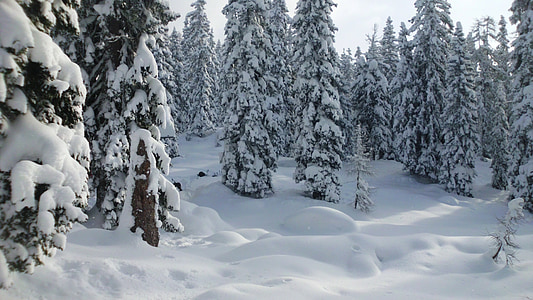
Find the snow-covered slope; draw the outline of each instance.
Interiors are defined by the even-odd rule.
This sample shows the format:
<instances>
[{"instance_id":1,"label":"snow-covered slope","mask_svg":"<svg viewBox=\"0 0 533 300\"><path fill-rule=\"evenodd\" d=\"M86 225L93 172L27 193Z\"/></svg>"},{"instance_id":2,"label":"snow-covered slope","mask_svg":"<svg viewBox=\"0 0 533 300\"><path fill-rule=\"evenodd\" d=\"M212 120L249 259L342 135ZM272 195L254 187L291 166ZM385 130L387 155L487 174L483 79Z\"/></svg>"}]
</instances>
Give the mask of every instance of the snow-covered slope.
<instances>
[{"instance_id":1,"label":"snow-covered slope","mask_svg":"<svg viewBox=\"0 0 533 300\"><path fill-rule=\"evenodd\" d=\"M0 291L0 299L526 299L533 296L533 227L530 219L523 224L518 232L517 241L523 248L516 254L520 260L512 270L493 263L487 251L490 243L487 234L497 226L496 217L502 217L506 211L506 193L489 188L490 175L487 163L479 162L474 199L455 196L444 192L440 186L425 183L404 173L400 164L387 161L373 162L376 175L368 181L376 189L372 195L377 207L369 215L353 210L354 181L348 175L341 174L343 184L341 204L334 204L312 200L301 195L304 187L293 182L294 161L282 158L274 181L276 195L265 199L240 198L220 183L218 161L222 148L216 148L215 136L204 139L182 140L180 144L181 157L174 160L170 176L183 185L181 212L177 214L186 228L184 234L162 234L160 248L152 248L127 231L109 231L77 225L68 237L67 249L49 260L32 275L15 274L13 287ZM196 177L199 170L209 174L205 177Z\"/></svg>"}]
</instances>

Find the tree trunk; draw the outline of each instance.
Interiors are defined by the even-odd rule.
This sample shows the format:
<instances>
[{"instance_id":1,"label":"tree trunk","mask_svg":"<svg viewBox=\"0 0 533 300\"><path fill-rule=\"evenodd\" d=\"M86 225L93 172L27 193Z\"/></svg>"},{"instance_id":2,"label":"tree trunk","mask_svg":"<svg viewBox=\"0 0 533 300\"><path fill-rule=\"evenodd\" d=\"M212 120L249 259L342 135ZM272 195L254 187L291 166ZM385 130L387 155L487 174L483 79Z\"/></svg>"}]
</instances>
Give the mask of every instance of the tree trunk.
<instances>
[{"instance_id":1,"label":"tree trunk","mask_svg":"<svg viewBox=\"0 0 533 300\"><path fill-rule=\"evenodd\" d=\"M137 150L137 155L144 158L144 161L139 165L135 165L135 172L136 172L134 189L132 197L132 212L134 220L134 227L130 229L134 232L137 228L141 228L143 230L142 239L152 246L157 247L159 242L159 232L156 223L156 213L155 209L156 205L156 200L154 195L148 191L150 172L150 168L151 168L146 149L145 142L141 139L139 142Z\"/></svg>"}]
</instances>

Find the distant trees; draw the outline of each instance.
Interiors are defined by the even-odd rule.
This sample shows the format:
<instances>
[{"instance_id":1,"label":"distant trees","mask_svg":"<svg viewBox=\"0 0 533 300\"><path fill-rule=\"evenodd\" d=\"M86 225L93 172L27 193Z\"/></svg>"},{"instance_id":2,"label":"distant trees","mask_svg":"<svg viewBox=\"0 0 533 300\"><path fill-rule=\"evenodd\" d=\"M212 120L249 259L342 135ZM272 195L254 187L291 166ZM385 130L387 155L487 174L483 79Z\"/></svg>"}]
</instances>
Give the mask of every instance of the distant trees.
<instances>
[{"instance_id":1,"label":"distant trees","mask_svg":"<svg viewBox=\"0 0 533 300\"><path fill-rule=\"evenodd\" d=\"M335 4L330 0L300 0L297 5L296 14L293 20L293 27L295 36L294 45L294 55L292 61L295 71L294 96L299 105L299 123L296 160L297 165L294 177L297 182L305 182L307 192L315 199L337 202L340 200L340 182L337 173L341 166L341 161L343 138L339 124L342 117L338 91L339 85L338 56L333 44L335 28L330 15Z\"/></svg>"},{"instance_id":2,"label":"distant trees","mask_svg":"<svg viewBox=\"0 0 533 300\"><path fill-rule=\"evenodd\" d=\"M355 176L356 180L356 189L354 199L354 208L362 211L368 213L374 205L374 203L370 197L370 187L364 177L367 176L374 175L370 165L370 160L363 141L363 134L360 125L356 125L353 133L355 144L355 149L353 153L349 158L348 174Z\"/></svg>"}]
</instances>

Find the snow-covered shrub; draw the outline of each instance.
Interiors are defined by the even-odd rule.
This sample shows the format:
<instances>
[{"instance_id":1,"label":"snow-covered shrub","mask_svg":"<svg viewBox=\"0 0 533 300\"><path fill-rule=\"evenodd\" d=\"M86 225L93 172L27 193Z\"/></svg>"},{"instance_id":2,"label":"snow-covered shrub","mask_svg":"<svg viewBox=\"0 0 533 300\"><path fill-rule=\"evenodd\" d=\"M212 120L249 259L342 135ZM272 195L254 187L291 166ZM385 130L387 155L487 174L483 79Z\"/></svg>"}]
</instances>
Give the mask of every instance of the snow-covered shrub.
<instances>
[{"instance_id":1,"label":"snow-covered shrub","mask_svg":"<svg viewBox=\"0 0 533 300\"><path fill-rule=\"evenodd\" d=\"M509 266L513 264L516 259L516 249L520 247L513 239L520 221L524 218L523 207L524 203L524 199L518 198L508 202L508 211L503 219L498 219L500 224L497 231L491 233L490 236L493 241L491 252L492 252L492 257L495 262L498 262L505 258L506 265Z\"/></svg>"}]
</instances>

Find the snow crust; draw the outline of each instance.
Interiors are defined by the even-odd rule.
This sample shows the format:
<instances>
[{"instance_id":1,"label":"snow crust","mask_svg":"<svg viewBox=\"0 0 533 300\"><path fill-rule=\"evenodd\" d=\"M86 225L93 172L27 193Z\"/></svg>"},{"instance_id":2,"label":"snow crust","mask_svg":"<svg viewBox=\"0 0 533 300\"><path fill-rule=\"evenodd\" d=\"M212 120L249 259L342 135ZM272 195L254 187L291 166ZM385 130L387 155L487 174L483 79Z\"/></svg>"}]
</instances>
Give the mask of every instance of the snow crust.
<instances>
[{"instance_id":1,"label":"snow crust","mask_svg":"<svg viewBox=\"0 0 533 300\"><path fill-rule=\"evenodd\" d=\"M496 217L503 217L507 211L506 193L490 188L490 162L476 162L479 175L474 184L474 194L481 198L468 198L446 193L441 186L422 183L402 171L402 165L388 161L371 162L375 175L368 180L376 189L372 195L377 207L368 215L353 209L354 178L341 170L341 201L337 204L312 200L302 195L303 185L294 183L292 178L295 162L284 158L274 178L275 194L265 200L237 196L220 183L220 177L196 177L199 170L214 175L219 169L219 152L214 135L203 139L180 140L181 157L174 159L168 177L183 184L180 213L171 212L185 224L186 231L182 234L162 233L159 248L152 248L127 230L109 231L77 224L68 235L68 248L49 260L32 275L14 274L12 288L0 291L0 299L415 299L521 299L533 295L533 228L531 218L526 219L515 236L522 249L516 254L520 260L513 270L492 261L489 250L491 241L486 233L498 225ZM510 206L520 206L519 202L511 202Z\"/></svg>"}]
</instances>

